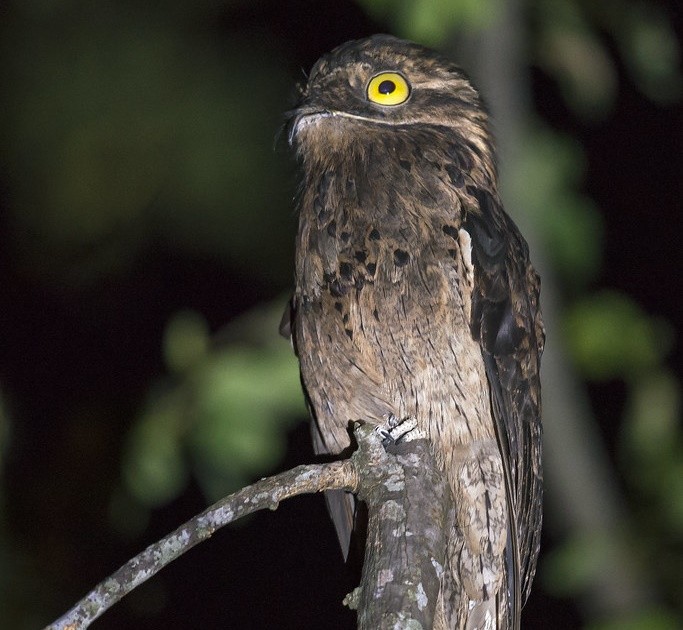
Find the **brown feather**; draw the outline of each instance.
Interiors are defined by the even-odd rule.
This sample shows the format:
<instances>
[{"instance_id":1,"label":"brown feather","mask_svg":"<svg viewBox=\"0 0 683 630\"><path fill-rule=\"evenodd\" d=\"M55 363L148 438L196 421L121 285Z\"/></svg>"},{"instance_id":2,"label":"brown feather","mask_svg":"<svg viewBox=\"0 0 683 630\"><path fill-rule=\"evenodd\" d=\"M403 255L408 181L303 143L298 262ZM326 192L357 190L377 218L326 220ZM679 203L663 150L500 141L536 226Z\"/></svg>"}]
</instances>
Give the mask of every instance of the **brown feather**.
<instances>
[{"instance_id":1,"label":"brown feather","mask_svg":"<svg viewBox=\"0 0 683 630\"><path fill-rule=\"evenodd\" d=\"M544 335L538 305L538 279L529 262L527 245L501 207L486 113L474 88L459 68L432 51L387 35L346 43L320 60L313 68L301 102L292 115L289 137L303 166L294 293L290 327L312 416L315 451L336 455L350 448L349 422L360 419L384 425L389 417L412 417L429 438L438 461L448 479L457 510L438 615L443 628L475 628L488 619L498 628L518 628L520 608L530 589L538 552L541 506L539 362ZM409 82L410 94L405 103L388 107L369 101L366 90L370 80L380 72L398 72ZM331 497L329 506L343 547L347 548L354 511L346 496ZM470 600L464 609L455 603Z\"/></svg>"}]
</instances>

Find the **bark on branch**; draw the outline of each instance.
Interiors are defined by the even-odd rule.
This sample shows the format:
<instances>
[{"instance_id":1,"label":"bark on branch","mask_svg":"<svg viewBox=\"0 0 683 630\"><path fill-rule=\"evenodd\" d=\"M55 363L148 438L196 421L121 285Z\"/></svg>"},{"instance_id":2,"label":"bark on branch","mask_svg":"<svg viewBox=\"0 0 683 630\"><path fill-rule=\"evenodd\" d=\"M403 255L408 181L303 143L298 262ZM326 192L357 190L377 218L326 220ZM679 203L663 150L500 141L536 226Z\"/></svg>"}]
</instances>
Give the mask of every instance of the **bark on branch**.
<instances>
[{"instance_id":1,"label":"bark on branch","mask_svg":"<svg viewBox=\"0 0 683 630\"><path fill-rule=\"evenodd\" d=\"M281 501L293 496L333 489L355 492L368 504L369 522L363 574L360 585L344 602L358 610L359 629L402 628L431 628L444 564L447 526L452 510L445 480L439 474L426 440L417 440L400 446L395 453L387 453L373 427L359 423L354 431L359 448L348 460L319 465L300 466L281 474L261 480L221 500L133 558L97 586L70 610L44 630L79 630L86 627L127 594L198 543L209 538L220 528L250 513L267 508L275 511Z\"/></svg>"},{"instance_id":2,"label":"bark on branch","mask_svg":"<svg viewBox=\"0 0 683 630\"><path fill-rule=\"evenodd\" d=\"M446 477L440 474L426 438L393 447L388 454L380 443L370 441L356 452L362 479L357 495L368 504L368 531L361 584L347 599L347 603L358 609L358 629L375 630L433 628L446 552L447 535L454 521L454 511Z\"/></svg>"}]
</instances>

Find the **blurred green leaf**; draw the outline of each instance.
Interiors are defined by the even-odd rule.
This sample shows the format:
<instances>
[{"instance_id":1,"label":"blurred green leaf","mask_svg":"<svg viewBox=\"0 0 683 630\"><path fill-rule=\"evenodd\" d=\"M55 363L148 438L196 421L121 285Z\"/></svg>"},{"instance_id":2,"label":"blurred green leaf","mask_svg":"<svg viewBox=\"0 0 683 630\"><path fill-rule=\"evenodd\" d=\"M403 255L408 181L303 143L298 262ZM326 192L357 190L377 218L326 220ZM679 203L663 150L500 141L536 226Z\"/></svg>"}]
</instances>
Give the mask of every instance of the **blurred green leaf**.
<instances>
[{"instance_id":1,"label":"blurred green leaf","mask_svg":"<svg viewBox=\"0 0 683 630\"><path fill-rule=\"evenodd\" d=\"M607 560L610 554L619 553L619 542L610 534L595 532L566 539L544 556L541 575L544 584L548 591L560 597L567 597L576 595L595 582L594 576L600 573L604 567L611 565Z\"/></svg>"},{"instance_id":2,"label":"blurred green leaf","mask_svg":"<svg viewBox=\"0 0 683 630\"><path fill-rule=\"evenodd\" d=\"M671 348L672 337L670 329L662 322L651 319L625 295L614 291L604 291L587 297L568 308L564 326L568 347L578 368L586 377L597 380L615 378L629 380L656 366Z\"/></svg>"},{"instance_id":3,"label":"blurred green leaf","mask_svg":"<svg viewBox=\"0 0 683 630\"><path fill-rule=\"evenodd\" d=\"M284 451L285 433L291 421L305 415L297 362L290 346L277 332L279 318L286 302L284 298L271 305L255 308L221 331L221 342L208 347L205 322L198 314L185 311L175 316L169 323L166 335L166 354L170 367L178 372L178 380L168 381L154 389L144 413L130 434L124 465L124 478L132 493L145 505L153 506L166 503L182 491L191 473L197 479L209 499L214 500L238 488L254 476L276 466Z\"/></svg>"},{"instance_id":4,"label":"blurred green leaf","mask_svg":"<svg viewBox=\"0 0 683 630\"><path fill-rule=\"evenodd\" d=\"M217 498L238 487L251 476L272 467L283 454L283 431L286 427L283 420L305 414L296 360L288 344L281 340L278 347L251 349L235 345L206 364L197 379L197 421L192 431L191 440L195 471L208 497Z\"/></svg>"},{"instance_id":5,"label":"blurred green leaf","mask_svg":"<svg viewBox=\"0 0 683 630\"><path fill-rule=\"evenodd\" d=\"M174 316L166 327L164 342L164 353L166 364L171 371L181 374L195 365L207 355L210 343L208 326L205 319L197 313L190 311L182 311Z\"/></svg>"},{"instance_id":6,"label":"blurred green leaf","mask_svg":"<svg viewBox=\"0 0 683 630\"><path fill-rule=\"evenodd\" d=\"M681 424L681 386L670 373L661 368L643 375L633 384L629 396L622 433L622 446L620 453L626 477L655 516L650 519L650 526L654 525L674 539L681 539L683 535L683 428Z\"/></svg>"},{"instance_id":7,"label":"blurred green leaf","mask_svg":"<svg viewBox=\"0 0 683 630\"><path fill-rule=\"evenodd\" d=\"M582 288L597 272L600 265L603 228L601 217L593 202L576 192L584 172L584 163L582 151L572 140L540 127L527 130L514 170L514 177L506 178L505 185L511 196L524 205L525 213L538 229L545 243L547 253L564 282L574 289Z\"/></svg>"},{"instance_id":8,"label":"blurred green leaf","mask_svg":"<svg viewBox=\"0 0 683 630\"><path fill-rule=\"evenodd\" d=\"M640 454L639 460L643 457L652 458L662 457L666 451L675 447L680 439L680 426L681 398L680 385L673 376L665 372L660 370L645 375L634 384L626 411L624 432L625 442L624 446L631 455Z\"/></svg>"},{"instance_id":9,"label":"blurred green leaf","mask_svg":"<svg viewBox=\"0 0 683 630\"><path fill-rule=\"evenodd\" d=\"M565 102L584 117L595 118L604 116L613 104L617 90L617 69L606 48L602 43L595 28L584 13L581 3L570 0L545 0L532 5L539 24L539 35L535 48L534 61L559 83Z\"/></svg>"},{"instance_id":10,"label":"blurred green leaf","mask_svg":"<svg viewBox=\"0 0 683 630\"><path fill-rule=\"evenodd\" d=\"M45 276L67 276L73 282L89 282L104 274L124 271L151 236L166 239L174 248L236 262L269 277L286 272L279 254L289 246L291 184L282 157L273 152L273 141L285 109L290 82L276 51L245 36L225 41L219 31L197 31L183 21L183 15L165 14L154 20L142 19L135 9L98 4L62 7L49 19L16 19L0 38L3 122L0 126L0 160L9 178L9 223L20 245L15 252L28 267Z\"/></svg>"},{"instance_id":11,"label":"blurred green leaf","mask_svg":"<svg viewBox=\"0 0 683 630\"><path fill-rule=\"evenodd\" d=\"M481 28L500 11L500 0L360 0L360 4L375 18L392 26L392 32L403 37L431 46L438 46L444 43L447 36L457 28Z\"/></svg>"},{"instance_id":12,"label":"blurred green leaf","mask_svg":"<svg viewBox=\"0 0 683 630\"><path fill-rule=\"evenodd\" d=\"M128 437L122 465L124 482L127 488L140 503L148 507L157 507L167 503L178 495L184 488L189 478L188 466L183 455L182 440L188 419L183 416L188 406L182 403L183 393L171 391L153 393L140 420L133 428Z\"/></svg>"},{"instance_id":13,"label":"blurred green leaf","mask_svg":"<svg viewBox=\"0 0 683 630\"><path fill-rule=\"evenodd\" d=\"M650 15L648 19L643 19L643 10L652 11L648 8L641 7L633 23L633 31L630 39L630 45L625 46L623 51L641 90L651 99L661 101L671 101L680 97L682 85L679 69L680 59L680 48L669 23L659 15L654 16Z\"/></svg>"},{"instance_id":14,"label":"blurred green leaf","mask_svg":"<svg viewBox=\"0 0 683 630\"><path fill-rule=\"evenodd\" d=\"M590 623L586 626L587 630L675 630L680 628L680 620L672 613L663 608L652 608L634 612L623 618L616 619L612 618L608 620Z\"/></svg>"},{"instance_id":15,"label":"blurred green leaf","mask_svg":"<svg viewBox=\"0 0 683 630\"><path fill-rule=\"evenodd\" d=\"M635 0L627 2L612 0L603 5L598 13L605 24L613 33L621 55L635 83L646 96L654 101L669 102L679 99L683 91L683 79L681 75L681 55L680 46L670 19L665 13L663 8L654 3Z\"/></svg>"},{"instance_id":16,"label":"blurred green leaf","mask_svg":"<svg viewBox=\"0 0 683 630\"><path fill-rule=\"evenodd\" d=\"M605 32L616 42L620 57L639 89L650 99L662 102L671 102L679 98L683 90L683 81L680 70L680 47L670 20L662 8L653 3L636 0L608 0L599 3L587 1L565 0L546 0L532 4L532 9L540 30L535 49L535 62L558 81L566 102L581 116L589 118L601 118L612 108L618 89L617 61L605 39Z\"/></svg>"}]
</instances>

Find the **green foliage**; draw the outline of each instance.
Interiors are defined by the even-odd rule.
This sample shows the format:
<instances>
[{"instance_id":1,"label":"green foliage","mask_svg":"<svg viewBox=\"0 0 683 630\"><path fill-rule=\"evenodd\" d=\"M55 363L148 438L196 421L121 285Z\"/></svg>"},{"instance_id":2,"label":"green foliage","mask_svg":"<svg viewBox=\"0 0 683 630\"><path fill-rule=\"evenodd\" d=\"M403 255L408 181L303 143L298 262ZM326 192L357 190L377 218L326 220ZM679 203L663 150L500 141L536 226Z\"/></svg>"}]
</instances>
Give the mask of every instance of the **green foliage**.
<instances>
[{"instance_id":1,"label":"green foliage","mask_svg":"<svg viewBox=\"0 0 683 630\"><path fill-rule=\"evenodd\" d=\"M669 594L671 602L680 594L680 555L675 546L683 534L683 431L680 424L681 398L680 385L663 364L674 341L670 326L661 320L650 317L625 295L614 291L604 291L583 298L572 305L565 318L566 342L576 365L586 378L596 381L619 379L627 384L627 403L620 434L618 460L631 497L630 521L624 523L624 533L588 546L565 541L549 561L549 586L558 592L575 593L586 589L590 583L590 571L599 570L601 553L619 553L620 546L629 551L621 555L639 558L644 583L654 578L662 591ZM681 620L663 607L640 611L626 622L595 623L592 628L678 628ZM583 560L588 560L589 574L582 573ZM656 578L648 576L651 566L656 566Z\"/></svg>"},{"instance_id":2,"label":"green foliage","mask_svg":"<svg viewBox=\"0 0 683 630\"><path fill-rule=\"evenodd\" d=\"M532 51L534 61L558 81L567 103L583 116L591 118L601 118L608 114L614 102L617 91L617 63L607 45L605 33L609 33L617 45L622 61L626 64L632 79L648 97L658 101L671 102L681 95L680 49L670 23L662 10L652 3L645 3L638 0L613 0L598 3L587 0L545 0L533 4L530 10L539 33Z\"/></svg>"},{"instance_id":3,"label":"green foliage","mask_svg":"<svg viewBox=\"0 0 683 630\"><path fill-rule=\"evenodd\" d=\"M592 201L578 192L584 171L584 159L581 149L570 139L553 132L538 123L526 131L524 144L519 151L519 158L505 180L506 190L524 209L526 216L542 237L547 254L556 272L564 283L575 291L580 290L594 277L600 268L603 231L602 217Z\"/></svg>"},{"instance_id":4,"label":"green foliage","mask_svg":"<svg viewBox=\"0 0 683 630\"><path fill-rule=\"evenodd\" d=\"M632 614L627 617L618 619L610 618L609 620L599 621L589 624L585 630L677 630L680 626L680 619L672 612L662 608L651 608L639 611L635 614Z\"/></svg>"},{"instance_id":5,"label":"green foliage","mask_svg":"<svg viewBox=\"0 0 683 630\"><path fill-rule=\"evenodd\" d=\"M683 428L681 424L681 385L670 372L660 367L643 375L634 382L630 393L623 425L621 457L625 476L636 493L643 510L648 541L658 541L659 550L651 549L652 554L662 554L660 566L668 568L669 572L662 570L662 576L673 579L678 588L679 569L677 555L669 553L668 546L675 547L675 541L683 539Z\"/></svg>"},{"instance_id":6,"label":"green foliage","mask_svg":"<svg viewBox=\"0 0 683 630\"><path fill-rule=\"evenodd\" d=\"M609 555L619 553L618 545L622 542L617 540L611 535L604 532L583 532L578 535L567 539L551 553L546 555L542 568L541 577L546 588L551 592L560 597L570 597L589 588L608 563Z\"/></svg>"},{"instance_id":7,"label":"green foliage","mask_svg":"<svg viewBox=\"0 0 683 630\"><path fill-rule=\"evenodd\" d=\"M679 99L682 93L683 81L680 73L681 55L680 46L669 18L660 7L654 4L636 0L625 3L619 0L611 0L607 5L607 11L597 11L604 28L607 24L614 25L612 31L620 52L630 72L633 79L645 95L656 101L671 102ZM591 3L586 5L588 11L595 10L595 3Z\"/></svg>"},{"instance_id":8,"label":"green foliage","mask_svg":"<svg viewBox=\"0 0 683 630\"><path fill-rule=\"evenodd\" d=\"M460 0L456 2L452 0L360 0L360 2L372 16L384 22L392 25L392 32L397 35L433 46L441 46L456 26L468 29L479 28L492 18L500 8L501 0Z\"/></svg>"},{"instance_id":9,"label":"green foliage","mask_svg":"<svg viewBox=\"0 0 683 630\"><path fill-rule=\"evenodd\" d=\"M668 371L659 369L648 373L637 381L625 415L624 446L629 457L646 457L662 464L670 460L675 452L681 447L680 432L681 393L679 383ZM634 482L646 482L668 493L670 483L661 483L661 472L648 466L641 468L636 465L631 473ZM681 474L673 487L679 487L683 481ZM675 496L683 501L683 492L676 492ZM640 470L639 475L632 474L636 470ZM647 472L653 475L648 480ZM674 505L681 505L675 500ZM683 521L680 525L683 532Z\"/></svg>"},{"instance_id":10,"label":"green foliage","mask_svg":"<svg viewBox=\"0 0 683 630\"><path fill-rule=\"evenodd\" d=\"M22 19L2 31L0 50L5 61L0 78L4 87L0 99L5 120L0 130L0 161L10 168L10 223L17 234L33 234L17 253L30 268L77 283L97 281L104 274L123 273L149 243L145 237L150 233L178 249L238 262L272 278L276 251L287 247L289 215L282 205L292 191L279 157L273 151L273 136L281 121L277 103L285 104L290 86L275 50L246 36L222 42L218 32L199 31L176 12L147 20L143 9L76 5L61 8L52 19ZM249 244L254 233L263 236L273 247L260 251Z\"/></svg>"},{"instance_id":11,"label":"green foliage","mask_svg":"<svg viewBox=\"0 0 683 630\"><path fill-rule=\"evenodd\" d=\"M558 81L565 99L569 105L582 115L592 117L604 116L612 106L617 92L617 72L613 60L601 40L594 24L585 13L582 3L571 0L545 0L534 5L534 17L539 27L539 36L534 49L534 61Z\"/></svg>"},{"instance_id":12,"label":"green foliage","mask_svg":"<svg viewBox=\"0 0 683 630\"><path fill-rule=\"evenodd\" d=\"M169 368L176 374L153 387L142 415L129 436L123 470L127 489L143 504L151 507L167 503L183 490L190 474L198 480L209 500L214 500L240 487L252 477L274 466L283 453L285 432L291 424L282 420L301 418L305 413L299 382L296 360L288 343L277 335L277 323L285 302L284 298L273 305L256 309L226 328L222 335L230 341L212 346L204 320L197 313L181 312L168 324L165 347Z\"/></svg>"},{"instance_id":13,"label":"green foliage","mask_svg":"<svg viewBox=\"0 0 683 630\"><path fill-rule=\"evenodd\" d=\"M528 5L528 12L537 30L535 39L530 42L532 60L558 81L568 104L581 115L592 118L604 117L613 105L618 87L616 62L606 43L605 33L610 33L633 79L645 95L656 101L672 102L681 96L683 85L680 73L681 54L679 45L670 22L662 9L652 3L639 0L611 0L597 3L590 0L541 0ZM485 28L504 13L503 0L359 0L369 14L391 26L395 34L433 46L442 46L455 32L474 33Z\"/></svg>"},{"instance_id":14,"label":"green foliage","mask_svg":"<svg viewBox=\"0 0 683 630\"><path fill-rule=\"evenodd\" d=\"M663 322L650 318L625 295L612 291L605 291L589 295L571 305L565 318L565 334L576 365L589 379L598 380L619 378L628 381L641 377L659 365L672 346L672 333L669 326Z\"/></svg>"}]
</instances>

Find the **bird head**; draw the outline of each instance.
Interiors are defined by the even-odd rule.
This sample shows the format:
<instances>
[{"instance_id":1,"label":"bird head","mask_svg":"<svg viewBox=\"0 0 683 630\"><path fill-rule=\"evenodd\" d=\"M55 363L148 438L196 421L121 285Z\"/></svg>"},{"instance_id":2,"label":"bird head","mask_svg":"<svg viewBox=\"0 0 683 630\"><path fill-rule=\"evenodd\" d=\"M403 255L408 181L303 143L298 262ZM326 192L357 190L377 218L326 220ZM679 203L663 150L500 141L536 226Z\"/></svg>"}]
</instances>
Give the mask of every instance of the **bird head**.
<instances>
[{"instance_id":1,"label":"bird head","mask_svg":"<svg viewBox=\"0 0 683 630\"><path fill-rule=\"evenodd\" d=\"M439 54L422 46L387 35L375 35L364 39L347 42L321 58L313 67L298 106L290 112L289 140L300 155L324 157L326 153L348 152L375 140L378 133L383 135L395 133L409 134L418 130L420 142L424 143L425 132L432 132L441 136L455 135L466 138L489 157L491 153L486 111L475 88L460 68Z\"/></svg>"}]
</instances>

